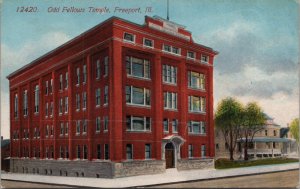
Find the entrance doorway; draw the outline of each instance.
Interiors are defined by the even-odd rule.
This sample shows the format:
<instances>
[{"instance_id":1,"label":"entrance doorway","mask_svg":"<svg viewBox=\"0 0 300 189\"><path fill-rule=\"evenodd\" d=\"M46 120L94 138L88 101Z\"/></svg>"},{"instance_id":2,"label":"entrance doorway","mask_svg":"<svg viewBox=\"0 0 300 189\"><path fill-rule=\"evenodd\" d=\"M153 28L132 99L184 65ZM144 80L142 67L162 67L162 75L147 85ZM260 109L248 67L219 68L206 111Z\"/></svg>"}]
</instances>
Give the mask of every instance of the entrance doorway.
<instances>
[{"instance_id":1,"label":"entrance doorway","mask_svg":"<svg viewBox=\"0 0 300 189\"><path fill-rule=\"evenodd\" d=\"M170 168L174 168L175 167L174 154L174 147L172 143L170 142L171 143L167 143L165 146L165 155L166 165L166 169Z\"/></svg>"}]
</instances>

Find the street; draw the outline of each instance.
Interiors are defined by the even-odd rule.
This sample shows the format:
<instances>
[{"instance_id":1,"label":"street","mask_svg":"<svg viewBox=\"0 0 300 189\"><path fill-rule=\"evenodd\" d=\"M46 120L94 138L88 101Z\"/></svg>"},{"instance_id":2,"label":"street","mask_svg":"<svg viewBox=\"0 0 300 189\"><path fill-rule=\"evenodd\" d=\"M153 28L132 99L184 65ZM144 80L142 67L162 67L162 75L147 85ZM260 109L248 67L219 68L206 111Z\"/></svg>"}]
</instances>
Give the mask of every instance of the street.
<instances>
[{"instance_id":1,"label":"street","mask_svg":"<svg viewBox=\"0 0 300 189\"><path fill-rule=\"evenodd\" d=\"M185 183L169 184L159 185L155 186L151 186L151 188L208 188L212 187L217 188L239 188L244 187L251 188L249 187L256 188L267 188L284 187L295 188L298 184L299 172L297 169L292 171L288 171L273 173L264 174L249 176L245 176L229 178L211 180L201 181L193 181ZM71 187L59 185L44 184L24 182L18 182L14 181L2 180L1 186L5 188L74 188L76 187Z\"/></svg>"},{"instance_id":2,"label":"street","mask_svg":"<svg viewBox=\"0 0 300 189\"><path fill-rule=\"evenodd\" d=\"M245 176L229 178L211 180L203 181L194 181L185 183L171 184L159 185L155 186L151 186L151 188L213 188L251 188L272 188L285 187L294 188L298 185L299 181L299 170L292 170L294 171L289 171L273 173L256 175L250 176Z\"/></svg>"}]
</instances>

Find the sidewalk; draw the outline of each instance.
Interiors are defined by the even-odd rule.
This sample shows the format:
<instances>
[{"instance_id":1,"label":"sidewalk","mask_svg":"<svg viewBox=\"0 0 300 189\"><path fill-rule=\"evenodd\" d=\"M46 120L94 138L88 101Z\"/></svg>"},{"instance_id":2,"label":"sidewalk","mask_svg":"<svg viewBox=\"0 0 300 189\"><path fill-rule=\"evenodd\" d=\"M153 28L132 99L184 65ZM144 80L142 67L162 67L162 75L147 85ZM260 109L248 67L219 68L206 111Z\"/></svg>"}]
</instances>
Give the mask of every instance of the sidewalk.
<instances>
[{"instance_id":1,"label":"sidewalk","mask_svg":"<svg viewBox=\"0 0 300 189\"><path fill-rule=\"evenodd\" d=\"M286 170L299 169L299 162L295 163L290 163L274 165L256 166L249 167L243 168L239 168L220 170L212 169L202 170L182 171L178 172L177 169L167 169L165 174L147 175L112 179L94 178L52 176L33 175L9 173L1 174L2 179L14 180L31 182L56 184L65 185L93 187L108 188L113 188L130 187L152 185L171 183L196 180L212 179L237 176L257 174L265 173L282 171Z\"/></svg>"}]
</instances>

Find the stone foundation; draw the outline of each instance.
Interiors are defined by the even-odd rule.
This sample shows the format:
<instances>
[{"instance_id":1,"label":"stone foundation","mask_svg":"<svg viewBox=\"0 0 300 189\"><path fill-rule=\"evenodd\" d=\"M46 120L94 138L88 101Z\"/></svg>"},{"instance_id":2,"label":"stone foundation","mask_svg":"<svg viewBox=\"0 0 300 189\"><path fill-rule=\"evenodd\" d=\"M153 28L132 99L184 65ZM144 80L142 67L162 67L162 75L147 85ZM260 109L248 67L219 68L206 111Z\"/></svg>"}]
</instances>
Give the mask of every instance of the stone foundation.
<instances>
[{"instance_id":1,"label":"stone foundation","mask_svg":"<svg viewBox=\"0 0 300 189\"><path fill-rule=\"evenodd\" d=\"M131 176L149 174L156 174L165 172L165 161L157 160L149 160L131 161L118 163L107 161L98 161L76 160L71 161L69 160L59 160L29 159L25 159L11 158L10 163L11 172L17 173L34 174L46 175L61 176L83 177L104 178L113 178Z\"/></svg>"},{"instance_id":2,"label":"stone foundation","mask_svg":"<svg viewBox=\"0 0 300 189\"><path fill-rule=\"evenodd\" d=\"M184 170L201 169L205 169L214 168L214 159L208 158L202 159L179 159L177 162L177 170L179 171Z\"/></svg>"}]
</instances>

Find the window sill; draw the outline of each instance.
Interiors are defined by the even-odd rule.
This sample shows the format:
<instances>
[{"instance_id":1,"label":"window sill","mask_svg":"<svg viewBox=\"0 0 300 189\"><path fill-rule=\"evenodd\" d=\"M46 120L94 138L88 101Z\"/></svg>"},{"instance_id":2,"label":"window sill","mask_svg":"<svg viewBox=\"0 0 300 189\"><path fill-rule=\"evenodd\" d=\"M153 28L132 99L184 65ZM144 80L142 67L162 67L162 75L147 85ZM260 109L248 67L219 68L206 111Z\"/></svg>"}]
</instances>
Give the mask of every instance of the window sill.
<instances>
[{"instance_id":1,"label":"window sill","mask_svg":"<svg viewBox=\"0 0 300 189\"><path fill-rule=\"evenodd\" d=\"M96 105L96 108L100 108L100 105Z\"/></svg>"},{"instance_id":2,"label":"window sill","mask_svg":"<svg viewBox=\"0 0 300 189\"><path fill-rule=\"evenodd\" d=\"M136 76L128 74L127 75L128 78L137 79L149 81L151 81L151 79L149 78Z\"/></svg>"},{"instance_id":3,"label":"window sill","mask_svg":"<svg viewBox=\"0 0 300 189\"><path fill-rule=\"evenodd\" d=\"M190 133L189 131L188 135L201 136L206 136L206 132L205 134L197 133Z\"/></svg>"},{"instance_id":4,"label":"window sill","mask_svg":"<svg viewBox=\"0 0 300 189\"><path fill-rule=\"evenodd\" d=\"M163 81L163 85L164 84L172 86L177 86L177 83L170 83L172 82Z\"/></svg>"},{"instance_id":5,"label":"window sill","mask_svg":"<svg viewBox=\"0 0 300 189\"><path fill-rule=\"evenodd\" d=\"M123 38L123 42L125 42L131 44L135 44L135 41L131 41L124 39Z\"/></svg>"},{"instance_id":6,"label":"window sill","mask_svg":"<svg viewBox=\"0 0 300 189\"><path fill-rule=\"evenodd\" d=\"M178 109L165 108L164 109L165 111L169 111L178 112Z\"/></svg>"},{"instance_id":7,"label":"window sill","mask_svg":"<svg viewBox=\"0 0 300 189\"><path fill-rule=\"evenodd\" d=\"M206 89L199 88L190 86L188 86L188 89L193 90L201 91L202 92L206 92Z\"/></svg>"},{"instance_id":8,"label":"window sill","mask_svg":"<svg viewBox=\"0 0 300 189\"><path fill-rule=\"evenodd\" d=\"M162 51L162 52L168 54L180 57L181 56L183 55L179 54L178 54L171 52L163 50Z\"/></svg>"},{"instance_id":9,"label":"window sill","mask_svg":"<svg viewBox=\"0 0 300 189\"><path fill-rule=\"evenodd\" d=\"M97 131L94 133L99 134L100 134L100 131Z\"/></svg>"},{"instance_id":10,"label":"window sill","mask_svg":"<svg viewBox=\"0 0 300 189\"><path fill-rule=\"evenodd\" d=\"M151 105L142 105L138 104L126 103L126 105L133 107L147 108L150 109L151 107Z\"/></svg>"},{"instance_id":11,"label":"window sill","mask_svg":"<svg viewBox=\"0 0 300 189\"><path fill-rule=\"evenodd\" d=\"M209 64L209 62L201 61L202 64Z\"/></svg>"},{"instance_id":12,"label":"window sill","mask_svg":"<svg viewBox=\"0 0 300 189\"><path fill-rule=\"evenodd\" d=\"M140 131L136 130L126 130L126 132L131 133L151 133L151 131L144 130Z\"/></svg>"},{"instance_id":13,"label":"window sill","mask_svg":"<svg viewBox=\"0 0 300 189\"><path fill-rule=\"evenodd\" d=\"M196 58L188 57L187 55L187 60L197 61L196 60Z\"/></svg>"},{"instance_id":14,"label":"window sill","mask_svg":"<svg viewBox=\"0 0 300 189\"><path fill-rule=\"evenodd\" d=\"M201 114L206 114L206 112L200 111L188 111L188 113Z\"/></svg>"},{"instance_id":15,"label":"window sill","mask_svg":"<svg viewBox=\"0 0 300 189\"><path fill-rule=\"evenodd\" d=\"M144 48L154 49L154 47L152 46L148 46L144 44L143 45Z\"/></svg>"}]
</instances>

